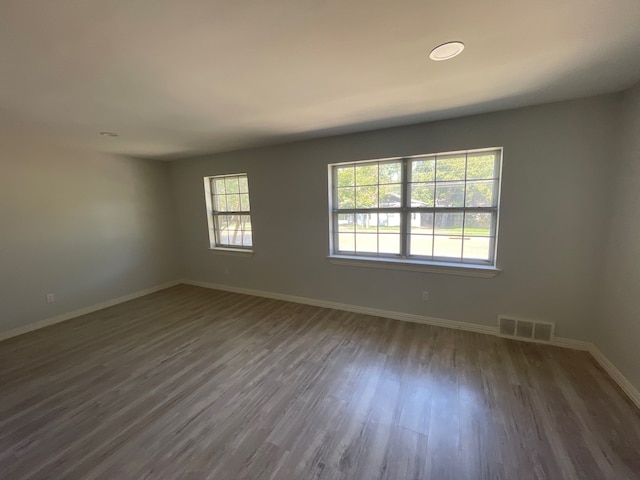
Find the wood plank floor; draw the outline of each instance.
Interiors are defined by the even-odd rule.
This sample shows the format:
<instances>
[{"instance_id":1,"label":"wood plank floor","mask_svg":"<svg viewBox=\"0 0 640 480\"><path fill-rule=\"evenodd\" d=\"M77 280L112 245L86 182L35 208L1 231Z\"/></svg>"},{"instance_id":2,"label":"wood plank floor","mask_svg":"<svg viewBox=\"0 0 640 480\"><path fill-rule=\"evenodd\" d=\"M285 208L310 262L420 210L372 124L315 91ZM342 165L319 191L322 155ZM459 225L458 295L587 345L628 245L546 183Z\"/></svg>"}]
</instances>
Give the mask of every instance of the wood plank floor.
<instances>
[{"instance_id":1,"label":"wood plank floor","mask_svg":"<svg viewBox=\"0 0 640 480\"><path fill-rule=\"evenodd\" d=\"M182 285L0 343L0 479L435 479L640 479L640 413L586 353L285 302Z\"/></svg>"}]
</instances>

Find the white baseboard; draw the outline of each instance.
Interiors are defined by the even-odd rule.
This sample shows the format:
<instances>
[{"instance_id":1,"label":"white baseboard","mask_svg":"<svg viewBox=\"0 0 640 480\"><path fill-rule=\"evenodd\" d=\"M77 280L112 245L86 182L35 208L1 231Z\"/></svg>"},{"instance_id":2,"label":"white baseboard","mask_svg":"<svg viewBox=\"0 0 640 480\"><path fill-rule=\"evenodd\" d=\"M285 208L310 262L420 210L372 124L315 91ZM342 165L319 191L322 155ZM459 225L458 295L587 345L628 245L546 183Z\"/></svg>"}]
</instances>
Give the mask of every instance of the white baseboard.
<instances>
[{"instance_id":1,"label":"white baseboard","mask_svg":"<svg viewBox=\"0 0 640 480\"><path fill-rule=\"evenodd\" d=\"M497 327L488 326L399 312L390 311L361 306L258 290L212 283L189 280L173 281L87 307L36 322L0 333L0 341L97 311L165 289L180 284L185 284L226 291L328 308L428 325L499 336ZM640 409L640 392L628 380L592 342L556 337L551 345L589 352L599 364L621 388L636 406Z\"/></svg>"},{"instance_id":2,"label":"white baseboard","mask_svg":"<svg viewBox=\"0 0 640 480\"><path fill-rule=\"evenodd\" d=\"M42 328L59 323L122 303L183 283L180 281L172 281L140 291L77 310L61 314L26 325L22 326L6 331L0 333L0 341L17 336Z\"/></svg>"},{"instance_id":3,"label":"white baseboard","mask_svg":"<svg viewBox=\"0 0 640 480\"><path fill-rule=\"evenodd\" d=\"M593 346L591 342L561 337L555 337L550 344L558 347L590 352ZM542 342L548 344L550 342Z\"/></svg>"},{"instance_id":4,"label":"white baseboard","mask_svg":"<svg viewBox=\"0 0 640 480\"><path fill-rule=\"evenodd\" d=\"M591 346L590 353L599 364L611 377L615 382L627 395L636 406L640 409L640 391L636 388L631 383L618 369L598 348L598 347L592 344Z\"/></svg>"},{"instance_id":5,"label":"white baseboard","mask_svg":"<svg viewBox=\"0 0 640 480\"><path fill-rule=\"evenodd\" d=\"M405 313L390 311L367 307L297 296L233 286L190 280L183 280L182 283L207 288L304 304L352 312L416 323L500 336L497 327L488 326ZM555 337L552 342L534 342L565 348L589 352L602 367L629 397L636 406L640 409L640 393L604 355L593 343L585 341L559 337ZM511 337L506 337L514 340L529 341L524 339L515 339Z\"/></svg>"},{"instance_id":6,"label":"white baseboard","mask_svg":"<svg viewBox=\"0 0 640 480\"><path fill-rule=\"evenodd\" d=\"M358 313L416 323L431 325L480 333L497 334L497 327L487 326L418 315L384 310L356 305L348 304L278 293L212 283L188 280L184 280L183 283L196 286L213 289L291 302Z\"/></svg>"}]
</instances>

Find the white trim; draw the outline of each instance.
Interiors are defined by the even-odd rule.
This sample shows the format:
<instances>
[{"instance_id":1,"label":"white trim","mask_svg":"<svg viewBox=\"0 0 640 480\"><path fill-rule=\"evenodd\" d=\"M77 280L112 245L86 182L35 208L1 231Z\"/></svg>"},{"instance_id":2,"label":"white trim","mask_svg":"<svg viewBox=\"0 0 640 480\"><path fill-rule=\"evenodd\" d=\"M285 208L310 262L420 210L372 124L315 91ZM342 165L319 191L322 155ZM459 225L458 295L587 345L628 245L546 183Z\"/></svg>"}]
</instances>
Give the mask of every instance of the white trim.
<instances>
[{"instance_id":1,"label":"white trim","mask_svg":"<svg viewBox=\"0 0 640 480\"><path fill-rule=\"evenodd\" d=\"M247 172L239 173L216 175L203 177L204 183L205 199L205 203L207 215L207 221L209 232L210 250L216 250L222 253L227 253L232 252L237 253L243 251L246 253L253 254L253 249L241 248L243 247L236 248L230 245L218 245L218 237L216 229L214 217L219 214L226 213L221 211L216 211L213 201L213 196L217 193L213 191L212 180L221 178L234 177L240 178L245 177L247 181L247 196L249 196L248 176ZM251 209L237 211L233 214L245 215L251 217ZM253 240L253 230L251 233ZM241 204L238 208L242 208ZM244 240L244 232L243 234L243 242Z\"/></svg>"},{"instance_id":2,"label":"white trim","mask_svg":"<svg viewBox=\"0 0 640 480\"><path fill-rule=\"evenodd\" d=\"M328 257L331 264L373 268L412 271L463 276L477 277L482 278L493 278L503 270L492 266L468 264L459 264L401 260L396 260L384 258L365 258L353 256L337 255L332 255Z\"/></svg>"},{"instance_id":3,"label":"white trim","mask_svg":"<svg viewBox=\"0 0 640 480\"><path fill-rule=\"evenodd\" d=\"M392 268L395 262L396 269L491 278L500 271L497 267L497 247L498 241L503 157L504 147L495 147L449 152L439 152L387 158L334 163L328 165L329 199L328 203L330 218L329 225L330 243L330 259L337 257L343 259L332 263L345 264L349 260L387 262L387 266L383 267L373 264L351 263L355 266L386 268ZM489 264L480 262L480 268L484 267L488 270L479 274L472 270L478 263L459 261L449 258L438 258L433 251L429 259L420 260L410 255L410 214L419 211L436 215L440 211L452 211L459 213L481 211L492 215L493 235L489 237L492 253ZM411 184L411 164L418 159L430 158L436 162L436 168L439 160L463 155L465 159L465 174L462 180L465 185L476 180L493 180L497 189L491 206L473 207L466 205L466 199L464 205L457 207L419 206L410 201L408 189ZM338 195L337 169L348 167L356 168L357 164L368 165L379 165L392 162L401 165L401 177L398 184L402 190L400 203L392 208L384 208L380 206L373 208L358 207L354 205L350 208L341 208L335 205ZM384 256L368 255L339 249L334 238L340 215L356 215L369 213L391 213L400 215L400 236L402 240L399 253L390 258ZM491 153L494 158L493 179L469 179L467 175L468 157L479 153ZM463 268L457 272L449 267ZM358 186L357 178L353 186ZM461 247L464 253L464 241Z\"/></svg>"},{"instance_id":4,"label":"white trim","mask_svg":"<svg viewBox=\"0 0 640 480\"><path fill-rule=\"evenodd\" d=\"M335 166L349 165L351 164L375 162L388 162L400 160L407 158L413 158L437 156L450 156L464 154L472 154L490 151L503 150L505 147L486 147L475 149L458 150L443 152L421 153L415 153L389 157L362 159L353 161L353 160L329 164L330 167Z\"/></svg>"},{"instance_id":5,"label":"white trim","mask_svg":"<svg viewBox=\"0 0 640 480\"><path fill-rule=\"evenodd\" d=\"M36 330L100 310L162 290L184 283L180 281L172 281L163 284L110 300L69 312L61 314L3 332L0 332L0 341L27 333Z\"/></svg>"},{"instance_id":6,"label":"white trim","mask_svg":"<svg viewBox=\"0 0 640 480\"><path fill-rule=\"evenodd\" d=\"M414 314L390 311L356 305L348 304L278 293L219 284L189 280L184 280L186 284L219 290L298 303L358 313L410 322L468 331L480 333L497 334L497 328L495 327L430 317Z\"/></svg>"},{"instance_id":7,"label":"white trim","mask_svg":"<svg viewBox=\"0 0 640 480\"><path fill-rule=\"evenodd\" d=\"M499 333L499 331L494 335L501 338L502 338L530 343L534 343L544 345L556 346L557 347L590 352L593 345L589 342L567 338L559 337L555 337L551 342L547 341L530 338L518 337L510 335L504 335Z\"/></svg>"},{"instance_id":8,"label":"white trim","mask_svg":"<svg viewBox=\"0 0 640 480\"><path fill-rule=\"evenodd\" d=\"M210 247L209 250L213 252L222 254L241 255L251 256L255 252L251 249L238 248L216 247Z\"/></svg>"},{"instance_id":9,"label":"white trim","mask_svg":"<svg viewBox=\"0 0 640 480\"><path fill-rule=\"evenodd\" d=\"M590 352L593 357L598 363L610 376L614 381L624 392L637 407L640 408L640 392L618 369L594 344L591 344Z\"/></svg>"},{"instance_id":10,"label":"white trim","mask_svg":"<svg viewBox=\"0 0 640 480\"><path fill-rule=\"evenodd\" d=\"M567 338L559 337L554 337L553 342L539 342L546 344L569 349L591 352L593 345L591 342L586 341Z\"/></svg>"},{"instance_id":11,"label":"white trim","mask_svg":"<svg viewBox=\"0 0 640 480\"><path fill-rule=\"evenodd\" d=\"M450 320L360 306L310 298L227 285L190 280L183 280L182 283L206 288L231 292L310 305L393 319L478 333L482 333L513 340L536 343L589 352L593 357L629 397L636 406L640 409L640 393L629 381L604 355L592 342L559 337L554 337L553 342L543 342L530 339L524 339L500 335L497 327Z\"/></svg>"},{"instance_id":12,"label":"white trim","mask_svg":"<svg viewBox=\"0 0 640 480\"><path fill-rule=\"evenodd\" d=\"M532 340L500 336L496 327L449 320L406 313L390 311L367 307L277 293L219 284L189 280L173 281L87 307L36 322L0 333L0 341L20 335L100 310L181 284L185 284L220 290L328 308L422 324L492 335L515 340L532 342ZM589 352L596 361L610 376L636 406L640 409L640 392L594 344L590 342L559 337L555 337L552 342L534 342L539 343Z\"/></svg>"}]
</instances>

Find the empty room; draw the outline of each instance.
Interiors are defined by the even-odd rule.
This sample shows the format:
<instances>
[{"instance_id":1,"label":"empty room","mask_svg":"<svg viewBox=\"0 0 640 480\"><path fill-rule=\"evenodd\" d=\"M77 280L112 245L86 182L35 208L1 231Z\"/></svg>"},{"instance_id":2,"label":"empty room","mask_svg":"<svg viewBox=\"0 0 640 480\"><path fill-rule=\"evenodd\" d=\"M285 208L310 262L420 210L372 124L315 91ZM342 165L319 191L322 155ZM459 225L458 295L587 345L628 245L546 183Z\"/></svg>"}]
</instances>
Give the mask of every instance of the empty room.
<instances>
[{"instance_id":1,"label":"empty room","mask_svg":"<svg viewBox=\"0 0 640 480\"><path fill-rule=\"evenodd\" d=\"M0 479L428 480L640 480L640 5L637 0L443 1L381 0L163 1L0 0Z\"/></svg>"}]
</instances>

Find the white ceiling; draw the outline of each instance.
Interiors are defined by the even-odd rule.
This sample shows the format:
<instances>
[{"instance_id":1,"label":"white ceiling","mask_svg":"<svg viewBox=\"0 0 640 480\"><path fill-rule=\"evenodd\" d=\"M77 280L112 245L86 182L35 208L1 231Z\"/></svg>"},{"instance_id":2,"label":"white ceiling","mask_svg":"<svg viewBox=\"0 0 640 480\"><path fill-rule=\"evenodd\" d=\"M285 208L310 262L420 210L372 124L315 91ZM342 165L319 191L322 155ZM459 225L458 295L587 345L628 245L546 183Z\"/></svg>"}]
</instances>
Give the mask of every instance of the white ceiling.
<instances>
[{"instance_id":1,"label":"white ceiling","mask_svg":"<svg viewBox=\"0 0 640 480\"><path fill-rule=\"evenodd\" d=\"M72 143L100 150L140 156L167 158L410 123L618 91L640 80L640 0L419 0L102 0L50 0L46 1L0 0L0 127L38 129ZM467 46L462 55L448 62L432 62L427 57L432 47L449 40L462 40ZM118 138L100 137L98 131L118 131Z\"/></svg>"}]
</instances>

